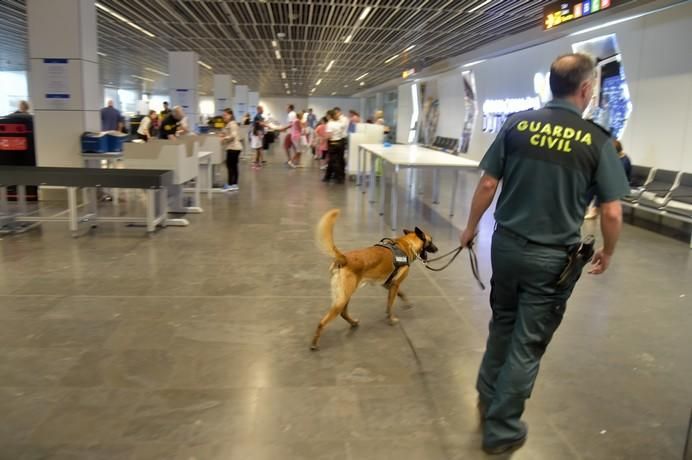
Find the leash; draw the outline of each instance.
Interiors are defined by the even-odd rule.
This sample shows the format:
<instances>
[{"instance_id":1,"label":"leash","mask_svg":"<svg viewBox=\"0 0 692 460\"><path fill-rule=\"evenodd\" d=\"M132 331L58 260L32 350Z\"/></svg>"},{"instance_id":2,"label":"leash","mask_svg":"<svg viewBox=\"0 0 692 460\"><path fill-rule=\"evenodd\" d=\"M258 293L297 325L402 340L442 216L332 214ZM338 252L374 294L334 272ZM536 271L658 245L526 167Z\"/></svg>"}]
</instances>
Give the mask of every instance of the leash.
<instances>
[{"instance_id":1,"label":"leash","mask_svg":"<svg viewBox=\"0 0 692 460\"><path fill-rule=\"evenodd\" d=\"M424 260L420 259L426 268L432 271L439 272L449 267L463 250L463 246L460 246L455 249L447 253L432 259ZM485 291L485 286L480 277L476 252L473 247L473 243L470 243L467 247L469 255L469 262L471 266L472 272L481 289ZM453 255L447 263L441 267L433 267L429 265L430 262L434 262L445 258L453 254Z\"/></svg>"}]
</instances>

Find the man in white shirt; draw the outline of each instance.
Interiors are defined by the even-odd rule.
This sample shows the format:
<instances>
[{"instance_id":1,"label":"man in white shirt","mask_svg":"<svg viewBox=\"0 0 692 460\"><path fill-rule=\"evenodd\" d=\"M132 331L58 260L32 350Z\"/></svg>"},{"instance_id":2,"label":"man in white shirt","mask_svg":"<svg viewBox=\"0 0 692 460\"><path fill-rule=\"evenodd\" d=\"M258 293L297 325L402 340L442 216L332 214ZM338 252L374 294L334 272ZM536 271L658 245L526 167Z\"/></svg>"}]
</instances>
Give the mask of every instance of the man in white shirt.
<instances>
[{"instance_id":1,"label":"man in white shirt","mask_svg":"<svg viewBox=\"0 0 692 460\"><path fill-rule=\"evenodd\" d=\"M140 122L139 126L137 130L138 138L146 142L152 137L152 123L156 121L158 116L156 111L150 109L148 116L145 116Z\"/></svg>"},{"instance_id":2,"label":"man in white shirt","mask_svg":"<svg viewBox=\"0 0 692 460\"><path fill-rule=\"evenodd\" d=\"M338 108L329 111L327 116L328 120L326 130L328 137L328 166L322 182L328 182L333 178L339 184L345 183L345 157L344 159L345 144L348 128L348 119L341 114Z\"/></svg>"}]
</instances>

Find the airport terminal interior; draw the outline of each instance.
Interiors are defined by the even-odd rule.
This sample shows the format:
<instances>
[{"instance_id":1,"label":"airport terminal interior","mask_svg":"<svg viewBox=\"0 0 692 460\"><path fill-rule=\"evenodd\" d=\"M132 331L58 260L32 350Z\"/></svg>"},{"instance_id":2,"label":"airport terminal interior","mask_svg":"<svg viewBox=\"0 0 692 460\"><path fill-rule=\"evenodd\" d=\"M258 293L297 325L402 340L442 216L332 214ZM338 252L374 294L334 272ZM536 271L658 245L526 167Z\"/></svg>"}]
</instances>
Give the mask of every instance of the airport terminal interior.
<instances>
[{"instance_id":1,"label":"airport terminal interior","mask_svg":"<svg viewBox=\"0 0 692 460\"><path fill-rule=\"evenodd\" d=\"M692 47L692 1L669 0L0 0L0 460L456 460L496 458L519 460L692 460ZM489 400L484 385L496 344L505 343ZM561 66L580 57L589 64L574 83ZM565 158L600 154L599 166L572 163ZM583 241L552 235L567 221ZM603 265L614 237L618 243L603 274L587 273ZM495 183L489 201L477 212L489 182ZM509 240L521 246L521 257L505 249ZM529 231L514 222L528 215L532 220ZM567 185L545 170L564 176L579 177ZM502 300L511 284L519 301ZM498 174L491 157L501 157L504 174ZM576 273L564 288L560 271ZM546 288L531 280L552 275ZM560 194L569 187L579 206ZM560 81L576 85L564 96ZM606 180L621 192L607 195ZM554 258L564 261L553 277Z\"/></svg>"}]
</instances>

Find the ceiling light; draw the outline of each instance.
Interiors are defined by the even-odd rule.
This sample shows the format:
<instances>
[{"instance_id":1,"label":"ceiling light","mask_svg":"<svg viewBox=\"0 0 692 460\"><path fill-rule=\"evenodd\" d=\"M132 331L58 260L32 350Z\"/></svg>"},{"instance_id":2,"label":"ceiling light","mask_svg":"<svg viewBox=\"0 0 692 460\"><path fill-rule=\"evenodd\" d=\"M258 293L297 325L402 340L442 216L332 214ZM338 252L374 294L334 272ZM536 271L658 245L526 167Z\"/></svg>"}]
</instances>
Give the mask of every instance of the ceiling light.
<instances>
[{"instance_id":1,"label":"ceiling light","mask_svg":"<svg viewBox=\"0 0 692 460\"><path fill-rule=\"evenodd\" d=\"M462 67L466 68L469 67L482 63L486 61L485 59L482 60L474 61L463 65Z\"/></svg>"},{"instance_id":2,"label":"ceiling light","mask_svg":"<svg viewBox=\"0 0 692 460\"><path fill-rule=\"evenodd\" d=\"M329 72L329 71L332 67L335 61L336 60L331 60L327 67L326 66L325 72Z\"/></svg>"},{"instance_id":3,"label":"ceiling light","mask_svg":"<svg viewBox=\"0 0 692 460\"><path fill-rule=\"evenodd\" d=\"M138 79L143 81L152 82L155 80L148 78L137 75L131 75L132 78Z\"/></svg>"},{"instance_id":4,"label":"ceiling light","mask_svg":"<svg viewBox=\"0 0 692 460\"><path fill-rule=\"evenodd\" d=\"M365 84L364 80L363 82L360 82L360 86L364 86Z\"/></svg>"},{"instance_id":5,"label":"ceiling light","mask_svg":"<svg viewBox=\"0 0 692 460\"><path fill-rule=\"evenodd\" d=\"M208 70L212 70L212 67L209 65L200 60L198 60L198 64L207 69Z\"/></svg>"},{"instance_id":6,"label":"ceiling light","mask_svg":"<svg viewBox=\"0 0 692 460\"><path fill-rule=\"evenodd\" d=\"M169 75L170 74L154 69L149 67L145 67L145 70L158 74L164 76L168 77Z\"/></svg>"},{"instance_id":7,"label":"ceiling light","mask_svg":"<svg viewBox=\"0 0 692 460\"><path fill-rule=\"evenodd\" d=\"M278 46L278 42L276 40L272 40L271 43L274 48L277 48Z\"/></svg>"},{"instance_id":8,"label":"ceiling light","mask_svg":"<svg viewBox=\"0 0 692 460\"><path fill-rule=\"evenodd\" d=\"M345 38L344 43L350 43L352 39L352 35L350 34Z\"/></svg>"},{"instance_id":9,"label":"ceiling light","mask_svg":"<svg viewBox=\"0 0 692 460\"><path fill-rule=\"evenodd\" d=\"M386 64L394 60L399 57L399 54L397 54L393 56L386 60L385 59L385 64Z\"/></svg>"},{"instance_id":10,"label":"ceiling light","mask_svg":"<svg viewBox=\"0 0 692 460\"><path fill-rule=\"evenodd\" d=\"M286 94L290 95L291 93L291 91L286 91Z\"/></svg>"},{"instance_id":11,"label":"ceiling light","mask_svg":"<svg viewBox=\"0 0 692 460\"><path fill-rule=\"evenodd\" d=\"M105 56L103 57L107 56L107 54L102 52L98 52L96 53L100 56Z\"/></svg>"},{"instance_id":12,"label":"ceiling light","mask_svg":"<svg viewBox=\"0 0 692 460\"><path fill-rule=\"evenodd\" d=\"M102 4L97 2L95 5L98 8L130 26L135 29L140 31L146 35L153 38L155 35L147 30L143 28L111 9L107 7Z\"/></svg>"},{"instance_id":13,"label":"ceiling light","mask_svg":"<svg viewBox=\"0 0 692 460\"><path fill-rule=\"evenodd\" d=\"M288 90L289 86L288 83L284 83L285 88L287 88Z\"/></svg>"},{"instance_id":14,"label":"ceiling light","mask_svg":"<svg viewBox=\"0 0 692 460\"><path fill-rule=\"evenodd\" d=\"M311 92L315 92L316 90L316 88L312 88Z\"/></svg>"},{"instance_id":15,"label":"ceiling light","mask_svg":"<svg viewBox=\"0 0 692 460\"><path fill-rule=\"evenodd\" d=\"M370 72L366 73L356 78L355 81L358 81L362 79L369 74L369 73Z\"/></svg>"},{"instance_id":16,"label":"ceiling light","mask_svg":"<svg viewBox=\"0 0 692 460\"><path fill-rule=\"evenodd\" d=\"M282 79L286 79L287 78L286 73L282 71L281 74Z\"/></svg>"},{"instance_id":17,"label":"ceiling light","mask_svg":"<svg viewBox=\"0 0 692 460\"><path fill-rule=\"evenodd\" d=\"M336 92L332 92L331 95L333 96L337 94Z\"/></svg>"},{"instance_id":18,"label":"ceiling light","mask_svg":"<svg viewBox=\"0 0 692 460\"><path fill-rule=\"evenodd\" d=\"M348 88L349 85L345 85L342 87L347 88Z\"/></svg>"},{"instance_id":19,"label":"ceiling light","mask_svg":"<svg viewBox=\"0 0 692 460\"><path fill-rule=\"evenodd\" d=\"M367 17L370 12L372 8L369 6L365 8L359 17L359 20L362 21Z\"/></svg>"},{"instance_id":20,"label":"ceiling light","mask_svg":"<svg viewBox=\"0 0 692 460\"><path fill-rule=\"evenodd\" d=\"M493 0L486 0L481 3L472 8L473 9L468 10L468 13L473 13L484 6L490 3Z\"/></svg>"},{"instance_id":21,"label":"ceiling light","mask_svg":"<svg viewBox=\"0 0 692 460\"><path fill-rule=\"evenodd\" d=\"M322 80L323 79L319 79L316 83L315 85L318 86L321 84Z\"/></svg>"},{"instance_id":22,"label":"ceiling light","mask_svg":"<svg viewBox=\"0 0 692 460\"><path fill-rule=\"evenodd\" d=\"M412 45L410 46L403 51L406 52L407 52L413 49L413 47L414 49L416 45Z\"/></svg>"},{"instance_id":23,"label":"ceiling light","mask_svg":"<svg viewBox=\"0 0 692 460\"><path fill-rule=\"evenodd\" d=\"M275 50L275 55L277 59L281 59L282 58L281 54L279 50Z\"/></svg>"},{"instance_id":24,"label":"ceiling light","mask_svg":"<svg viewBox=\"0 0 692 460\"><path fill-rule=\"evenodd\" d=\"M295 67L294 66L291 70L295 72L296 71L299 69Z\"/></svg>"},{"instance_id":25,"label":"ceiling light","mask_svg":"<svg viewBox=\"0 0 692 460\"><path fill-rule=\"evenodd\" d=\"M232 80L232 83L237 84L238 82L236 80Z\"/></svg>"}]
</instances>

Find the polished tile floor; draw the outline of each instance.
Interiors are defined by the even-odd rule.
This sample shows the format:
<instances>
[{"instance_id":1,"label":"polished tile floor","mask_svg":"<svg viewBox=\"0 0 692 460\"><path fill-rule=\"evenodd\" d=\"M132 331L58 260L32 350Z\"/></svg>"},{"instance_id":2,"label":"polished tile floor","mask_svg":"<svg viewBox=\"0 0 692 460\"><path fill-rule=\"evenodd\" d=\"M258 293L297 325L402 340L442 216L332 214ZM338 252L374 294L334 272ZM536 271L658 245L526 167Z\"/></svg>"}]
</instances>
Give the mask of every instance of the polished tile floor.
<instances>
[{"instance_id":1,"label":"polished tile floor","mask_svg":"<svg viewBox=\"0 0 692 460\"><path fill-rule=\"evenodd\" d=\"M329 305L328 260L315 249L312 229L323 212L335 206L344 210L336 232L337 246L346 249L372 244L391 233L387 224L354 186L324 186L316 169L287 170L277 162L258 172L243 165L240 192L204 201L205 214L189 216L190 227L166 229L147 239L139 229L110 224L74 240L63 224L45 224L42 229L0 240L0 460L77 459L261 460L265 459L402 460L483 459L475 409L474 377L482 354L489 315L487 293L477 287L464 257L444 273L431 273L416 265L404 286L413 307L397 309L402 323L392 328L384 319L385 290L369 286L358 292L351 305L352 314L361 320L361 328L352 331L339 318L324 332L321 352L309 352L309 341L317 322ZM612 270L602 278L585 277L576 290L565 320L547 354L525 417L530 426L529 442L511 458L520 460L605 459L681 459L692 401L692 259L686 243L627 225ZM402 177L400 225L425 227L442 250L452 249L476 176L466 176L454 225L448 221L444 193L439 215L417 191L427 188ZM483 277L489 280L489 240L493 218L484 219L479 247Z\"/></svg>"}]
</instances>

